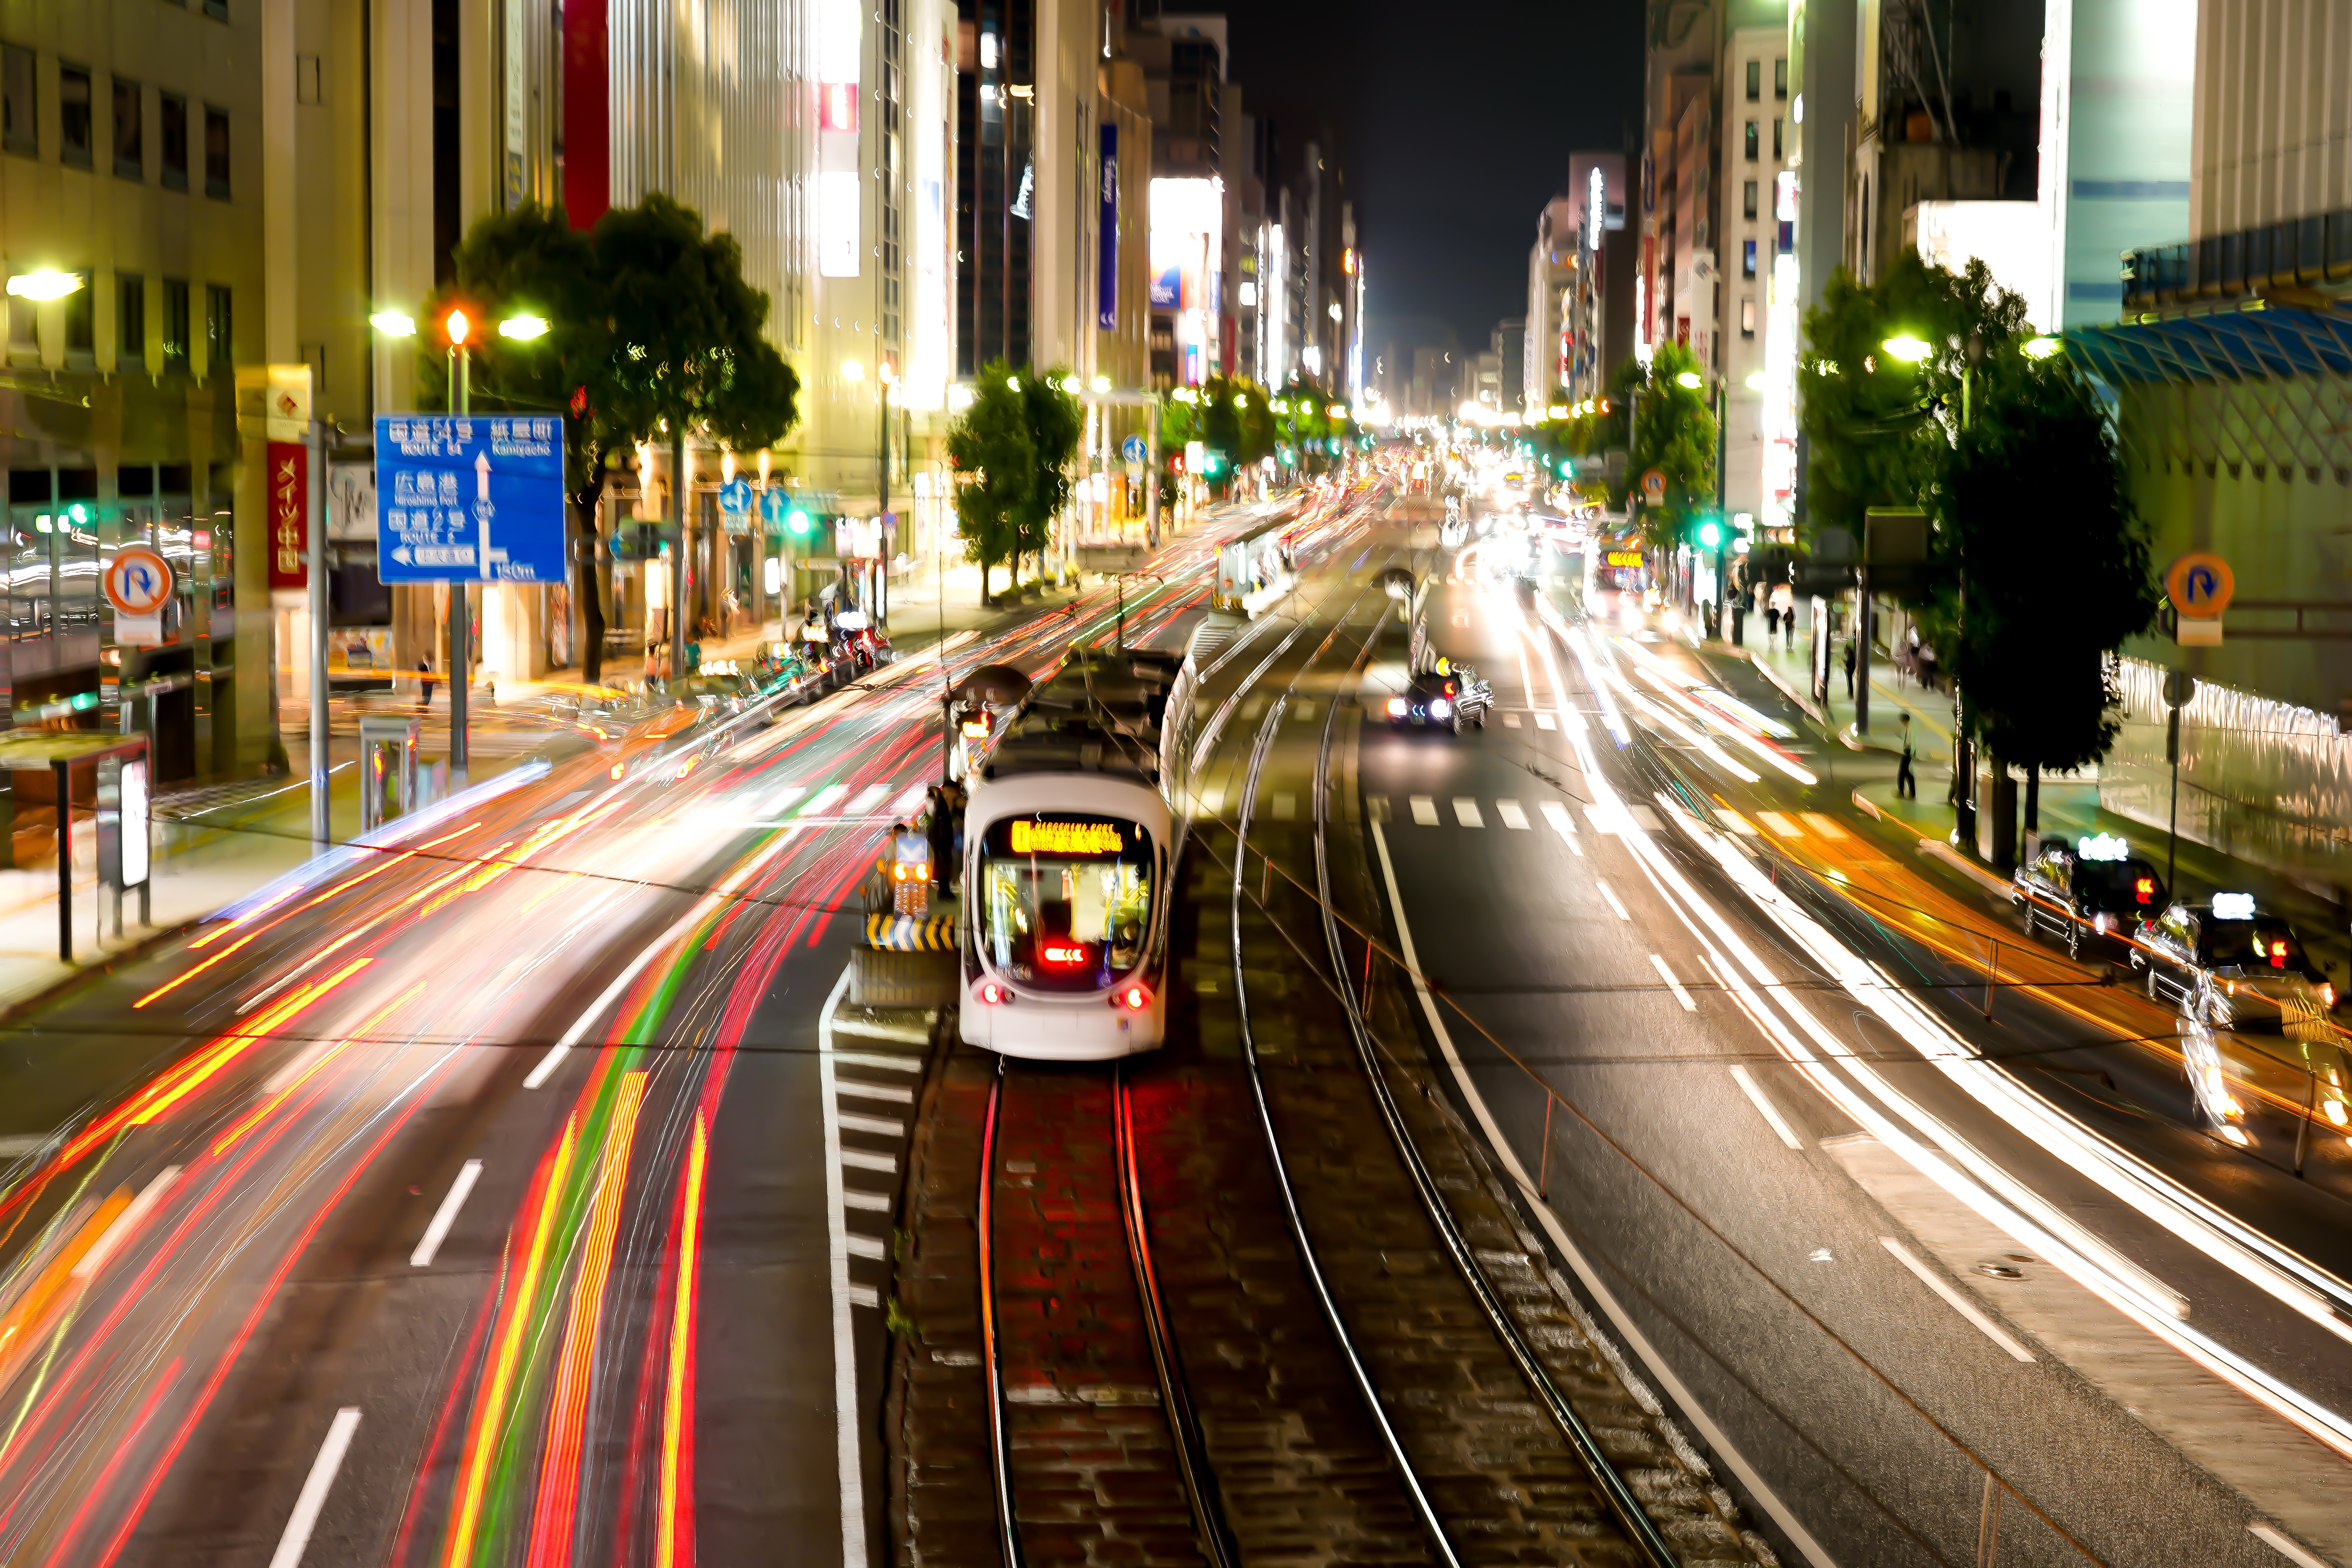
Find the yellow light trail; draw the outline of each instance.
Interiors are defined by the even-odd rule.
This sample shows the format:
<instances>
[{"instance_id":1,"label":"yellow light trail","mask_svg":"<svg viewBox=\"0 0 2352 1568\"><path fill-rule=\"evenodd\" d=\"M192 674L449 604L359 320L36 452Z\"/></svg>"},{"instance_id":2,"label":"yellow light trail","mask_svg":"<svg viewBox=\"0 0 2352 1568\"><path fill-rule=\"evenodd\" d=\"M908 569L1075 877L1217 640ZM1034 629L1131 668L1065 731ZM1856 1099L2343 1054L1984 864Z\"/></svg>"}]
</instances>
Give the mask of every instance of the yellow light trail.
<instances>
[{"instance_id":1,"label":"yellow light trail","mask_svg":"<svg viewBox=\"0 0 2352 1568\"><path fill-rule=\"evenodd\" d=\"M689 1371L688 1349L693 1330L699 1215L708 1141L703 1116L698 1112L688 1156L679 1260L669 1352L668 1375L664 1407L662 1463L659 1486L656 1568L677 1568L677 1519L680 1501L680 1447L686 1419L685 1382Z\"/></svg>"}]
</instances>

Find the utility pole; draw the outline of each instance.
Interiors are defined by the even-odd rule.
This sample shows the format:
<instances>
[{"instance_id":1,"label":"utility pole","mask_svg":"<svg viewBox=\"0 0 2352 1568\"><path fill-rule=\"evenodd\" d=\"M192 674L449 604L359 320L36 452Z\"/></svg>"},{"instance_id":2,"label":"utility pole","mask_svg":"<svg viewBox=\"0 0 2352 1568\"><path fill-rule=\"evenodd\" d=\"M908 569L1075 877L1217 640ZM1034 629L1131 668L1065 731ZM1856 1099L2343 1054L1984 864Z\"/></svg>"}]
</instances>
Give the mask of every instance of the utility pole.
<instances>
[{"instance_id":1,"label":"utility pole","mask_svg":"<svg viewBox=\"0 0 2352 1568\"><path fill-rule=\"evenodd\" d=\"M681 682L688 672L686 667L688 599L687 574L689 555L687 516L689 484L687 468L685 422L682 416L674 414L671 420L671 457L670 496L675 525L675 540L670 588L672 612L670 617L669 680Z\"/></svg>"}]
</instances>

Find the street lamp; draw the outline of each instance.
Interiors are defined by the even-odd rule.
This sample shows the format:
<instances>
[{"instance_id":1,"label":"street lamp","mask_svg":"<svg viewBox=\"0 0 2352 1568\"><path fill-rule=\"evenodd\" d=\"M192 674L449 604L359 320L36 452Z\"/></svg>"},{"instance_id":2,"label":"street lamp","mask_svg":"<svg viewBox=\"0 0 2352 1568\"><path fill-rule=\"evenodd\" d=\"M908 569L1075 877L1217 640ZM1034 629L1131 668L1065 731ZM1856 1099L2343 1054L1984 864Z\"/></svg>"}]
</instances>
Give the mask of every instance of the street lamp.
<instances>
[{"instance_id":1,"label":"street lamp","mask_svg":"<svg viewBox=\"0 0 2352 1568\"><path fill-rule=\"evenodd\" d=\"M84 288L84 281L80 274L49 269L11 276L7 279L6 291L9 296L26 299L37 302L47 302L61 299Z\"/></svg>"},{"instance_id":2,"label":"street lamp","mask_svg":"<svg viewBox=\"0 0 2352 1568\"><path fill-rule=\"evenodd\" d=\"M1685 389L1696 391L1705 385L1704 378L1697 373L1691 371L1685 371L1677 374L1675 378L1676 384Z\"/></svg>"},{"instance_id":3,"label":"street lamp","mask_svg":"<svg viewBox=\"0 0 2352 1568\"><path fill-rule=\"evenodd\" d=\"M2055 335L2038 335L2027 340L2021 347L2027 357L2037 360L2045 360L2061 353L2063 349L2063 341Z\"/></svg>"},{"instance_id":4,"label":"street lamp","mask_svg":"<svg viewBox=\"0 0 2352 1568\"><path fill-rule=\"evenodd\" d=\"M1932 352L1932 345L1914 336L1904 334L1886 339L1882 345L1885 353L1902 363L1916 364L1925 360Z\"/></svg>"}]
</instances>

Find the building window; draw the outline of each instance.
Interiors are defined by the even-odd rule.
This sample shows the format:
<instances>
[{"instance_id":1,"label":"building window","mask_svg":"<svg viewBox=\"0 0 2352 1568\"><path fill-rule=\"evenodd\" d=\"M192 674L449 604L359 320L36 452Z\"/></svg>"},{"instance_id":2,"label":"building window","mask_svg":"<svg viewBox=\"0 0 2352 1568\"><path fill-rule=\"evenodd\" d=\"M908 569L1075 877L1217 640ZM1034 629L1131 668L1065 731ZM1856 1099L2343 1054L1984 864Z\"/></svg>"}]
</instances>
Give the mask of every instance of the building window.
<instances>
[{"instance_id":1,"label":"building window","mask_svg":"<svg viewBox=\"0 0 2352 1568\"><path fill-rule=\"evenodd\" d=\"M1760 95L1761 60L1752 59L1746 63L1746 100L1751 102L1759 101Z\"/></svg>"},{"instance_id":2,"label":"building window","mask_svg":"<svg viewBox=\"0 0 2352 1568\"><path fill-rule=\"evenodd\" d=\"M1743 338L1751 338L1755 337L1757 312L1754 298L1743 298L1740 303L1740 331ZM1752 241L1750 250L1752 259Z\"/></svg>"},{"instance_id":3,"label":"building window","mask_svg":"<svg viewBox=\"0 0 2352 1568\"><path fill-rule=\"evenodd\" d=\"M1777 116L1772 121L1772 155L1776 163L1783 159L1783 120Z\"/></svg>"},{"instance_id":4,"label":"building window","mask_svg":"<svg viewBox=\"0 0 2352 1568\"><path fill-rule=\"evenodd\" d=\"M168 92L159 95L159 128L162 184L166 189L185 192L189 187L189 123L186 99Z\"/></svg>"},{"instance_id":5,"label":"building window","mask_svg":"<svg viewBox=\"0 0 2352 1568\"><path fill-rule=\"evenodd\" d=\"M226 368L233 363L233 332L231 290L226 286L208 285L206 290L205 325L207 347L206 363L212 368Z\"/></svg>"},{"instance_id":6,"label":"building window","mask_svg":"<svg viewBox=\"0 0 2352 1568\"><path fill-rule=\"evenodd\" d=\"M191 300L189 284L184 279L166 279L163 280L163 358L164 373L186 373L190 368Z\"/></svg>"},{"instance_id":7,"label":"building window","mask_svg":"<svg viewBox=\"0 0 2352 1568\"><path fill-rule=\"evenodd\" d=\"M1788 63L1785 58L1775 60L1774 76L1774 96L1777 100L1784 100L1789 97L1788 76Z\"/></svg>"},{"instance_id":8,"label":"building window","mask_svg":"<svg viewBox=\"0 0 2352 1568\"><path fill-rule=\"evenodd\" d=\"M33 50L15 45L0 46L0 143L7 152L30 156L37 156L36 110L36 58Z\"/></svg>"},{"instance_id":9,"label":"building window","mask_svg":"<svg viewBox=\"0 0 2352 1568\"><path fill-rule=\"evenodd\" d=\"M81 286L65 297L63 302L63 321L66 351L70 355L87 358L94 354L94 290L90 273L80 272Z\"/></svg>"},{"instance_id":10,"label":"building window","mask_svg":"<svg viewBox=\"0 0 2352 1568\"><path fill-rule=\"evenodd\" d=\"M1745 122L1744 132L1744 156L1748 161L1755 161L1759 155L1759 141L1758 121L1751 120Z\"/></svg>"},{"instance_id":11,"label":"building window","mask_svg":"<svg viewBox=\"0 0 2352 1568\"><path fill-rule=\"evenodd\" d=\"M1759 205L1759 181L1748 180L1743 184L1743 217L1752 220L1758 216Z\"/></svg>"},{"instance_id":12,"label":"building window","mask_svg":"<svg viewBox=\"0 0 2352 1568\"><path fill-rule=\"evenodd\" d=\"M117 79L112 81L113 138L112 153L114 172L121 178L143 182L143 95L139 84Z\"/></svg>"},{"instance_id":13,"label":"building window","mask_svg":"<svg viewBox=\"0 0 2352 1568\"><path fill-rule=\"evenodd\" d=\"M1757 274L1758 241L1752 237L1742 241L1742 278L1753 279Z\"/></svg>"},{"instance_id":14,"label":"building window","mask_svg":"<svg viewBox=\"0 0 2352 1568\"><path fill-rule=\"evenodd\" d=\"M206 105L205 115L205 195L211 198L227 200L231 197L228 113L224 110Z\"/></svg>"},{"instance_id":15,"label":"building window","mask_svg":"<svg viewBox=\"0 0 2352 1568\"><path fill-rule=\"evenodd\" d=\"M87 68L61 64L59 71L60 122L61 134L60 159L67 165L89 168L93 161L93 130L91 74Z\"/></svg>"},{"instance_id":16,"label":"building window","mask_svg":"<svg viewBox=\"0 0 2352 1568\"><path fill-rule=\"evenodd\" d=\"M118 369L133 373L143 370L146 363L146 300L143 276L117 273L118 312L118 338L116 353Z\"/></svg>"}]
</instances>

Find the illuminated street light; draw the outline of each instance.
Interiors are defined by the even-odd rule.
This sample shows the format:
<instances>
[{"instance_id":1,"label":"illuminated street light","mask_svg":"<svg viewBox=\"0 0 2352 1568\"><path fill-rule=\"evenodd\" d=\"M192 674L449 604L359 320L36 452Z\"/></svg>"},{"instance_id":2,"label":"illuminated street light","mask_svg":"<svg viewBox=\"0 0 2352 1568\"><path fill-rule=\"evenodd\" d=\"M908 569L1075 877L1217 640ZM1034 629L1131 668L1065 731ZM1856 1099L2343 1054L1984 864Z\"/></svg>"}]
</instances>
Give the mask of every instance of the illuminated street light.
<instances>
[{"instance_id":1,"label":"illuminated street light","mask_svg":"<svg viewBox=\"0 0 2352 1568\"><path fill-rule=\"evenodd\" d=\"M550 331L550 323L543 318L528 314L509 319L500 322L499 328L499 334L510 340L531 341L545 335Z\"/></svg>"},{"instance_id":2,"label":"illuminated street light","mask_svg":"<svg viewBox=\"0 0 2352 1568\"><path fill-rule=\"evenodd\" d=\"M840 368L840 374L845 381L855 383L862 381L866 374L865 368L859 361L852 359L844 362Z\"/></svg>"},{"instance_id":3,"label":"illuminated street light","mask_svg":"<svg viewBox=\"0 0 2352 1568\"><path fill-rule=\"evenodd\" d=\"M452 346L461 348L467 341L471 327L468 320L461 308L452 308L444 321L446 335Z\"/></svg>"},{"instance_id":4,"label":"illuminated street light","mask_svg":"<svg viewBox=\"0 0 2352 1568\"><path fill-rule=\"evenodd\" d=\"M1678 385L1690 390L1698 390L1704 386L1704 378L1694 371L1685 371L1678 374L1675 379Z\"/></svg>"},{"instance_id":5,"label":"illuminated street light","mask_svg":"<svg viewBox=\"0 0 2352 1568\"><path fill-rule=\"evenodd\" d=\"M2043 360L2054 356L2063 350L2063 342L2059 337L2049 335L2038 335L2027 340L2022 345L2022 351L2028 357L2037 360Z\"/></svg>"},{"instance_id":6,"label":"illuminated street light","mask_svg":"<svg viewBox=\"0 0 2352 1568\"><path fill-rule=\"evenodd\" d=\"M1092 390L1098 395L1109 392L1112 386L1111 379L1108 375L1098 374L1092 379Z\"/></svg>"},{"instance_id":7,"label":"illuminated street light","mask_svg":"<svg viewBox=\"0 0 2352 1568\"><path fill-rule=\"evenodd\" d=\"M387 336L399 337L414 337L417 329L413 317L400 311L386 310L375 313L370 317L371 323L376 331Z\"/></svg>"},{"instance_id":8,"label":"illuminated street light","mask_svg":"<svg viewBox=\"0 0 2352 1568\"><path fill-rule=\"evenodd\" d=\"M1931 345L1915 337L1901 335L1885 341L1883 347L1890 356L1903 363L1916 364L1927 358L1932 351Z\"/></svg>"},{"instance_id":9,"label":"illuminated street light","mask_svg":"<svg viewBox=\"0 0 2352 1568\"><path fill-rule=\"evenodd\" d=\"M1749 374L1745 379L1744 384L1749 390L1761 391L1765 389L1767 383L1765 373L1759 371Z\"/></svg>"},{"instance_id":10,"label":"illuminated street light","mask_svg":"<svg viewBox=\"0 0 2352 1568\"><path fill-rule=\"evenodd\" d=\"M53 270L43 270L9 277L6 288L8 295L38 302L47 302L61 299L84 288L84 282L79 274Z\"/></svg>"}]
</instances>

